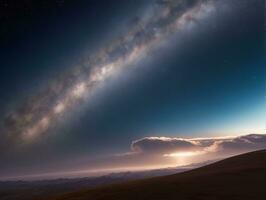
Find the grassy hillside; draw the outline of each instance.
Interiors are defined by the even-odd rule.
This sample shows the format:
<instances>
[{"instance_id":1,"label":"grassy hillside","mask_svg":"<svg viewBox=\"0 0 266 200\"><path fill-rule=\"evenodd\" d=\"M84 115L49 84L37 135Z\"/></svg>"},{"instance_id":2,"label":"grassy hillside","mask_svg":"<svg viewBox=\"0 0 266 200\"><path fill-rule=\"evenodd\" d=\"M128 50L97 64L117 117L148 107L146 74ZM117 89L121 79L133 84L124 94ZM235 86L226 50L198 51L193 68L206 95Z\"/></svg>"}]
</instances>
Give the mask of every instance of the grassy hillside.
<instances>
[{"instance_id":1,"label":"grassy hillside","mask_svg":"<svg viewBox=\"0 0 266 200\"><path fill-rule=\"evenodd\" d=\"M50 199L55 200L175 200L206 200L221 199L226 200L230 199L237 200L249 200L266 199L266 150L262 150L241 155L229 158L210 165L186 172L178 174L161 177L129 182L98 187L91 189L87 189L76 192L66 194Z\"/></svg>"}]
</instances>

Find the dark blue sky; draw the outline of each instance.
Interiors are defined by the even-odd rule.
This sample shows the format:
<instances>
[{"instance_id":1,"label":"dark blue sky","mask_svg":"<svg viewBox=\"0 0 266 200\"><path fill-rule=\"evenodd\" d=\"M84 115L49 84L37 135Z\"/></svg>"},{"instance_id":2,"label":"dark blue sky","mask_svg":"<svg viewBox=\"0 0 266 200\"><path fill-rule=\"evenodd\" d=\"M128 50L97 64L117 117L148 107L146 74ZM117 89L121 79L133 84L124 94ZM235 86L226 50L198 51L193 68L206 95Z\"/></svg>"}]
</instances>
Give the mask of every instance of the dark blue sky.
<instances>
[{"instance_id":1,"label":"dark blue sky","mask_svg":"<svg viewBox=\"0 0 266 200\"><path fill-rule=\"evenodd\" d=\"M208 20L191 31L186 32L170 39L166 44L150 53L146 58L135 64L128 70L110 79L107 84L96 93L88 104L78 107L73 115L67 117L66 122L60 122L60 126L55 130L56 134L43 140L28 149L34 149L38 146L37 152L42 154L44 163L50 159L63 161L57 158L65 157L67 161L72 156L79 157L101 155L128 151L131 141L146 136L157 136L198 137L249 133L251 131L265 131L266 127L263 123L266 116L266 88L265 43L265 27L264 8L262 0L237 0L232 3L224 2L233 6L227 11L217 11L213 18ZM10 5L10 10L6 13L8 17L3 25L1 35L2 40L0 57L1 63L0 74L1 96L1 119L16 105L45 85L49 81L55 79L63 72L78 63L90 52L96 51L112 38L118 35L149 6L149 2L136 1L132 0L122 1L110 1L66 2L48 3L46 7L40 3L30 3L28 12L25 5ZM37 153L32 151L26 156L20 153L17 161L12 160L8 166L13 165L17 162L26 167L30 165L34 166L39 162Z\"/></svg>"}]
</instances>

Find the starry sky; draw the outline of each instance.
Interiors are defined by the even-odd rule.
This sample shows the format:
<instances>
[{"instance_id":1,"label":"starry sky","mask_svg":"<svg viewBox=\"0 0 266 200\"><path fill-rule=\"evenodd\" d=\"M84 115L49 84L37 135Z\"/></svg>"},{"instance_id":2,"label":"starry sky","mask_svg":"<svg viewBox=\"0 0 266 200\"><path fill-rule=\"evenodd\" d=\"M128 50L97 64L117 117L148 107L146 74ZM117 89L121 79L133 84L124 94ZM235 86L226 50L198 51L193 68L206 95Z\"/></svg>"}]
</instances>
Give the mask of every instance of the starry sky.
<instances>
[{"instance_id":1,"label":"starry sky","mask_svg":"<svg viewBox=\"0 0 266 200\"><path fill-rule=\"evenodd\" d=\"M225 137L218 143L228 148L228 142L236 143L248 139L242 137L235 139L238 135L259 134L266 134L266 80L265 45L265 0L218 0L208 1L194 0L189 2L174 0L156 0L142 1L138 0L56 1L21 1L17 3L6 0L1 2L0 9L1 30L0 57L1 62L0 73L1 96L0 101L0 138L0 177L10 177L71 170L119 167L162 165L160 159L153 155L160 150L165 158L177 151L180 146L198 151L198 139L181 140L177 138L212 138L205 142L209 144L210 140L217 144L217 137ZM146 156L142 153L159 146L159 150L153 151L152 156ZM170 141L177 148L160 149L167 146ZM262 138L264 143L260 141L258 147L266 147L266 139ZM247 147L241 143L240 146L252 149L256 148ZM69 90L74 96L69 97ZM178 24L176 29L171 25ZM253 141L256 137L247 138ZM225 136L235 137L229 139Z\"/></svg>"}]
</instances>

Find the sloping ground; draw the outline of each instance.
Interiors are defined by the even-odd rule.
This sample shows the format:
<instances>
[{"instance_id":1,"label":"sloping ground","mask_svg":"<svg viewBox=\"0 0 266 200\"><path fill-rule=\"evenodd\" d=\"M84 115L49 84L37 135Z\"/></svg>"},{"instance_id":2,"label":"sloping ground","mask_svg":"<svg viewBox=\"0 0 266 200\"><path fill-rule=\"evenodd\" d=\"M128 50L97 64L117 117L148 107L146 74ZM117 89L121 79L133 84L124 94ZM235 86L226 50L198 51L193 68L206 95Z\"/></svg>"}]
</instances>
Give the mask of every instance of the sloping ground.
<instances>
[{"instance_id":1,"label":"sloping ground","mask_svg":"<svg viewBox=\"0 0 266 200\"><path fill-rule=\"evenodd\" d=\"M124 182L132 180L137 180L154 177L163 176L179 173L183 172L196 167L207 165L206 161L205 163L198 163L197 165L193 165L187 166L183 168L168 168L142 171L128 172L124 172L112 173L101 176L92 177L74 178L67 178L40 180L32 180L24 181L20 180L14 181L0 181L0 200L30 200L37 199L44 196L48 199L48 195L53 196L66 193L67 192L73 192L79 190L84 189L111 184Z\"/></svg>"},{"instance_id":2,"label":"sloping ground","mask_svg":"<svg viewBox=\"0 0 266 200\"><path fill-rule=\"evenodd\" d=\"M121 184L116 184L94 188L66 194L52 199L55 200L175 200L218 200L258 200L256 199L265 200L266 198L266 150L262 150L241 155L229 158L210 165L186 172L178 174L167 176L136 181L132 181Z\"/></svg>"}]
</instances>

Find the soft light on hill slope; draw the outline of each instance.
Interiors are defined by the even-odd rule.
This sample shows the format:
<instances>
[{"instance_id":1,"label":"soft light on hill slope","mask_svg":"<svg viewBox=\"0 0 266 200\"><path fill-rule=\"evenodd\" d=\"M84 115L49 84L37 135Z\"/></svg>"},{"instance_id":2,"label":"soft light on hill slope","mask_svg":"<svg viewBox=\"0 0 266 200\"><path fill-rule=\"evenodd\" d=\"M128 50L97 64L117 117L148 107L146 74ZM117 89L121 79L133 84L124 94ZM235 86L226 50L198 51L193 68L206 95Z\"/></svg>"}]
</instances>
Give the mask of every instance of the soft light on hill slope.
<instances>
[{"instance_id":1,"label":"soft light on hill slope","mask_svg":"<svg viewBox=\"0 0 266 200\"><path fill-rule=\"evenodd\" d=\"M116 184L84 190L77 192L69 193L53 199L60 200L143 200L171 200L175 199L182 200L198 200L219 199L250 200L265 199L266 195L266 150L262 150L241 155L226 159L210 165L186 172L179 174L162 177L148 179L137 181L133 181L120 184Z\"/></svg>"}]
</instances>

